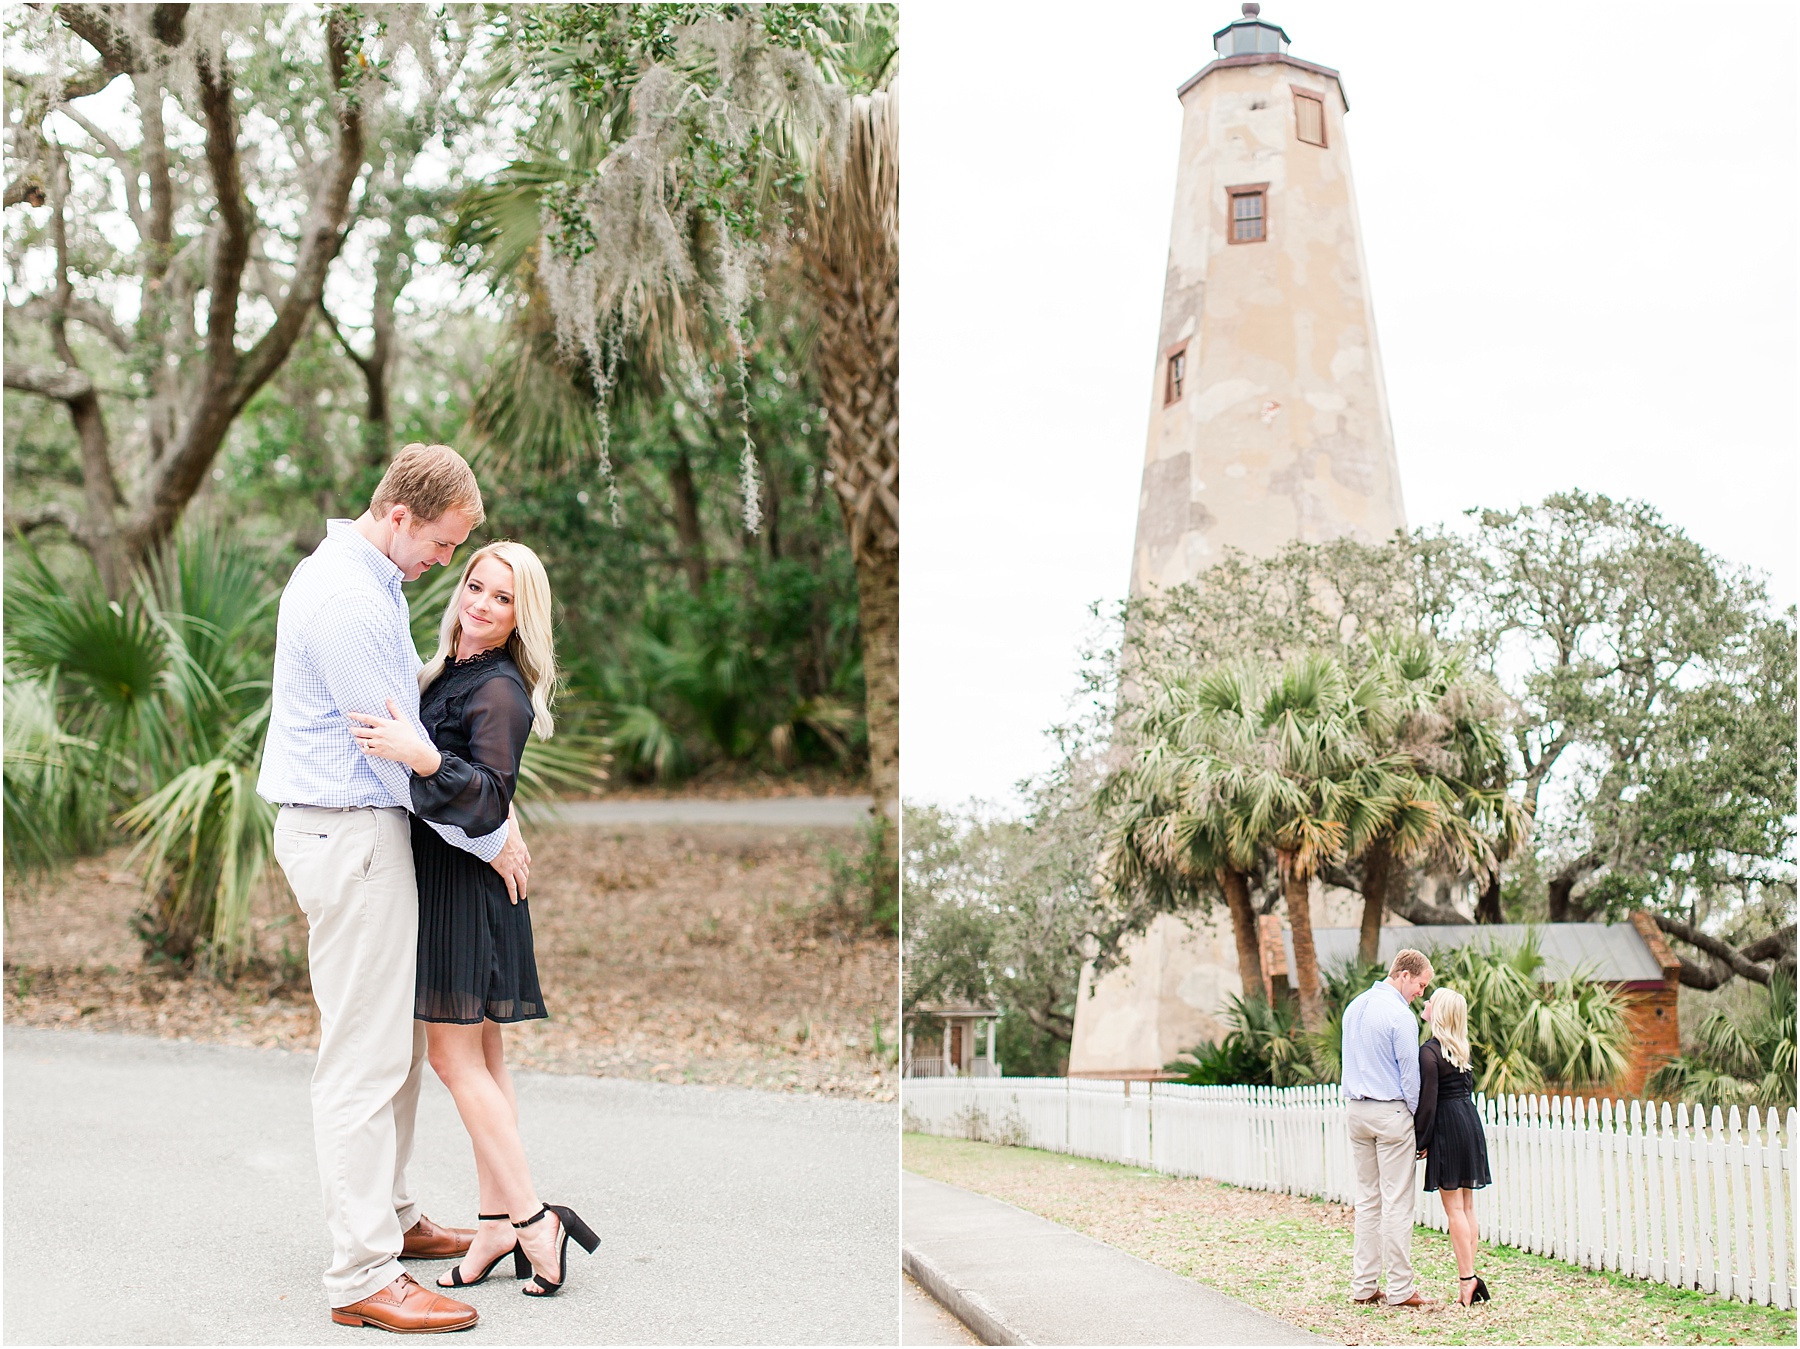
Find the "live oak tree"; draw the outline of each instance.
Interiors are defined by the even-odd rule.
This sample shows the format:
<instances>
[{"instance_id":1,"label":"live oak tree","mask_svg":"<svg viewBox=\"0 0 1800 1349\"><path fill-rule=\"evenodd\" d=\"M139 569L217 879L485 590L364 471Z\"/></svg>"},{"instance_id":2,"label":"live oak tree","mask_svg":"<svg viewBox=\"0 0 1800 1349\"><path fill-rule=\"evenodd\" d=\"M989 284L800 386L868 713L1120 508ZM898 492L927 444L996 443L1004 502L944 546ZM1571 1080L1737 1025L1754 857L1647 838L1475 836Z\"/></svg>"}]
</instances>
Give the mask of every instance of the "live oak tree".
<instances>
[{"instance_id":1,"label":"live oak tree","mask_svg":"<svg viewBox=\"0 0 1800 1349\"><path fill-rule=\"evenodd\" d=\"M1646 906L1664 930L1709 958L1683 957L1683 982L1706 988L1736 974L1767 984L1770 960L1793 952L1795 711L1795 618L1771 612L1761 582L1708 552L1646 504L1571 492L1517 510L1473 512L1473 529L1420 539L1421 571L1431 574L1438 601L1425 618L1446 636L1466 642L1505 678L1522 711L1513 736L1524 800L1540 821L1537 859L1550 921L1590 921Z\"/></svg>"},{"instance_id":2,"label":"live oak tree","mask_svg":"<svg viewBox=\"0 0 1800 1349\"><path fill-rule=\"evenodd\" d=\"M16 280L27 253L45 254L41 284L10 297L4 386L63 404L80 442L80 500L49 498L9 510L7 524L25 532L56 525L91 554L109 593L123 594L132 570L167 540L208 473L237 415L274 374L315 317L330 265L340 247L352 192L363 171L371 25L348 9L327 9L315 20L285 6L193 7L183 4L62 4L27 18L17 41L41 72L10 71L8 213L39 212L30 222L9 220L8 249ZM292 86L272 94L243 80L243 47L289 52ZM107 125L83 110L88 101L120 80L130 84L125 125ZM307 160L289 164L271 152L281 114L303 119ZM94 221L118 200L124 202L126 242L113 248Z\"/></svg>"}]
</instances>

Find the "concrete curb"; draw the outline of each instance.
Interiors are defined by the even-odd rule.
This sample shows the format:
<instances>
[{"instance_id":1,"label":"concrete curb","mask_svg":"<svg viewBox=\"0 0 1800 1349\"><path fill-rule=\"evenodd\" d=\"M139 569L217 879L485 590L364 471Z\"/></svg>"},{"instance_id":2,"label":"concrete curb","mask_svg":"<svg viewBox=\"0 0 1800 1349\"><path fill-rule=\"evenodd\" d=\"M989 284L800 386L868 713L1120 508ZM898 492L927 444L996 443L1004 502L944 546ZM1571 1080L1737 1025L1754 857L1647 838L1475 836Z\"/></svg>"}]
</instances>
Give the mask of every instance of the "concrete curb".
<instances>
[{"instance_id":1,"label":"concrete curb","mask_svg":"<svg viewBox=\"0 0 1800 1349\"><path fill-rule=\"evenodd\" d=\"M920 1288L986 1345L1325 1345L1330 1341L1215 1288L1013 1204L902 1169L902 1266Z\"/></svg>"},{"instance_id":2,"label":"concrete curb","mask_svg":"<svg viewBox=\"0 0 1800 1349\"><path fill-rule=\"evenodd\" d=\"M977 1292L959 1287L928 1258L902 1243L902 1269L948 1312L970 1330L984 1345L999 1346L1030 1345L1031 1341L1007 1323L1001 1313Z\"/></svg>"}]
</instances>

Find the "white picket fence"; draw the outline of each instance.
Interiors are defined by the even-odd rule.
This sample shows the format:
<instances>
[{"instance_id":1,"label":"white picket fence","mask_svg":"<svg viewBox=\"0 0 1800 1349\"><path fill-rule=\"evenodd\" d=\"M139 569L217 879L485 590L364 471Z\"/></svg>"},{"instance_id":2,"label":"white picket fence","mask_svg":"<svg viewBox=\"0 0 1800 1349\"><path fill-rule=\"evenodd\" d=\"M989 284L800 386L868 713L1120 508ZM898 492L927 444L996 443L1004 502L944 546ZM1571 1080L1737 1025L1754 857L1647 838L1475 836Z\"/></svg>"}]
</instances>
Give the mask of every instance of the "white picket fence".
<instances>
[{"instance_id":1,"label":"white picket fence","mask_svg":"<svg viewBox=\"0 0 1800 1349\"><path fill-rule=\"evenodd\" d=\"M1486 1128L1493 1185L1475 1192L1481 1238L1578 1264L1783 1308L1794 1307L1796 1113L1722 1112L1677 1107L1559 1097L1509 1097L1476 1100ZM1353 1203L1353 1185L1344 1106L1336 1086L1281 1089L1065 1079L909 1079L901 1085L908 1129L1029 1146L1261 1189ZM1417 1221L1447 1231L1442 1204L1424 1192L1420 1165Z\"/></svg>"}]
</instances>

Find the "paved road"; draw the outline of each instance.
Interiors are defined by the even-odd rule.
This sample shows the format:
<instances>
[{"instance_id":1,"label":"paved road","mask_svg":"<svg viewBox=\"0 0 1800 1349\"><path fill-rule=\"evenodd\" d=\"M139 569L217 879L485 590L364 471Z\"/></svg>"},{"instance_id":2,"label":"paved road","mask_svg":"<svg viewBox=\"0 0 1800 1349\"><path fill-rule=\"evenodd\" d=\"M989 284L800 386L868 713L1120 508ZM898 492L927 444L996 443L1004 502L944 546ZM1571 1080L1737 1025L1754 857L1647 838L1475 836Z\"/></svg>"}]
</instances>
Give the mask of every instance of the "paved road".
<instances>
[{"instance_id":1,"label":"paved road","mask_svg":"<svg viewBox=\"0 0 1800 1349\"><path fill-rule=\"evenodd\" d=\"M328 1255L308 1114L309 1055L8 1026L5 1030L4 1334L7 1344L375 1344L382 1332L333 1326L318 1277ZM604 1238L595 1258L571 1245L569 1287L554 1301L528 1301L510 1279L469 1290L483 1320L455 1344L895 1344L899 1312L895 1269L897 1126L894 1106L737 1090L519 1073L517 1083L526 1140L542 1194L579 1210ZM427 1073L414 1175L426 1213L469 1226L477 1207L470 1150L446 1091ZM421 1280L435 1277L447 1263L415 1262Z\"/></svg>"},{"instance_id":2,"label":"paved road","mask_svg":"<svg viewBox=\"0 0 1800 1349\"><path fill-rule=\"evenodd\" d=\"M907 1172L902 1172L902 1262L908 1273L987 1345L1324 1345L1324 1340L1212 1289L1011 1205Z\"/></svg>"},{"instance_id":3,"label":"paved road","mask_svg":"<svg viewBox=\"0 0 1800 1349\"><path fill-rule=\"evenodd\" d=\"M544 821L577 824L655 824L752 825L776 827L856 827L870 820L871 796L847 796L839 797L788 797L722 800L690 798L566 802L534 808Z\"/></svg>"}]
</instances>

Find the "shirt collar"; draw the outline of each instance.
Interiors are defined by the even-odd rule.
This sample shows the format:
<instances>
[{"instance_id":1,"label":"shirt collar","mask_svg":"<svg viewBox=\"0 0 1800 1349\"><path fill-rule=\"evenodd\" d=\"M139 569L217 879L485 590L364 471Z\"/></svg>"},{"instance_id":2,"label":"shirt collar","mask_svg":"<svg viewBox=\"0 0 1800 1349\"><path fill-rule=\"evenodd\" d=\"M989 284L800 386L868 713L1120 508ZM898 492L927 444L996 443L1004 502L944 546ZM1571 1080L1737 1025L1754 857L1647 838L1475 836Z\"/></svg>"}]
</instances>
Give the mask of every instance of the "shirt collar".
<instances>
[{"instance_id":1,"label":"shirt collar","mask_svg":"<svg viewBox=\"0 0 1800 1349\"><path fill-rule=\"evenodd\" d=\"M354 527L354 522L348 519L328 519L327 524L327 537L346 549L385 587L397 590L403 578L402 570Z\"/></svg>"},{"instance_id":2,"label":"shirt collar","mask_svg":"<svg viewBox=\"0 0 1800 1349\"><path fill-rule=\"evenodd\" d=\"M1410 1012L1410 1005L1386 978L1375 983L1375 988L1385 988L1392 996L1398 1000L1402 1008Z\"/></svg>"}]
</instances>

